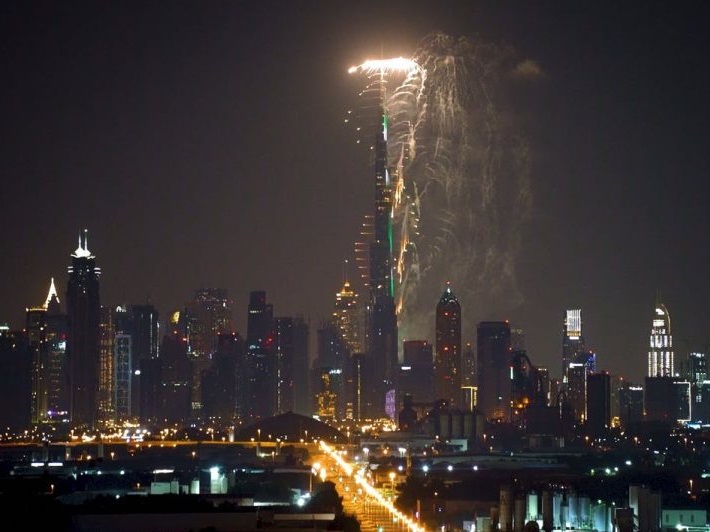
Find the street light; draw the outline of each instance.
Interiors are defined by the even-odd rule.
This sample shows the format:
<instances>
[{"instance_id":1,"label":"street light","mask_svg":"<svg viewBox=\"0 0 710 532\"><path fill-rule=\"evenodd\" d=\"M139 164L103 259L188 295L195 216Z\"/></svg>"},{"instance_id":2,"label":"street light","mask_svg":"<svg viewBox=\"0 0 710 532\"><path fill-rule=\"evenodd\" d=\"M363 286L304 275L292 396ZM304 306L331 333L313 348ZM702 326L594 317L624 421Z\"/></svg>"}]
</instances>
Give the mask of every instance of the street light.
<instances>
[{"instance_id":1,"label":"street light","mask_svg":"<svg viewBox=\"0 0 710 532\"><path fill-rule=\"evenodd\" d=\"M389 474L389 478L391 483L391 495L393 499L394 497L394 480L396 475L395 472L391 471Z\"/></svg>"}]
</instances>

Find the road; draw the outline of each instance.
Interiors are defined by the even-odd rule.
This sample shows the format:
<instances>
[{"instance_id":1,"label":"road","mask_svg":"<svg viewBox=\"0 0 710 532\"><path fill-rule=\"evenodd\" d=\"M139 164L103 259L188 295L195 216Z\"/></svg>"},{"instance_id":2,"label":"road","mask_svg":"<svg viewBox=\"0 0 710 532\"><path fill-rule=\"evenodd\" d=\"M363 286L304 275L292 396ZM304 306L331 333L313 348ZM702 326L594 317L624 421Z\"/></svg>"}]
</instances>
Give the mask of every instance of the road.
<instances>
[{"instance_id":1,"label":"road","mask_svg":"<svg viewBox=\"0 0 710 532\"><path fill-rule=\"evenodd\" d=\"M314 457L314 462L318 462L319 467L326 467L326 477L334 483L338 492L343 498L343 507L347 513L355 515L361 524L361 531L366 532L427 532L420 524L399 512L381 491L372 486L364 476L361 469L357 470L354 464L348 462L333 448L321 442L321 453Z\"/></svg>"}]
</instances>

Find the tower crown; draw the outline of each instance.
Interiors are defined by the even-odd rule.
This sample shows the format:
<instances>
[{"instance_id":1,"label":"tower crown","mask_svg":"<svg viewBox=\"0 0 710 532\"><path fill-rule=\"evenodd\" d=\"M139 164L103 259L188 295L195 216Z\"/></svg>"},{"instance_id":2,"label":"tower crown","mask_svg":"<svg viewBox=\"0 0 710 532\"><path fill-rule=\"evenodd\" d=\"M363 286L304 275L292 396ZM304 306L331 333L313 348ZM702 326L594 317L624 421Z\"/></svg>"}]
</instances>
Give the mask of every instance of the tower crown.
<instances>
[{"instance_id":1,"label":"tower crown","mask_svg":"<svg viewBox=\"0 0 710 532\"><path fill-rule=\"evenodd\" d=\"M93 258L93 256L88 249L88 230L84 228L83 233L79 233L79 244L77 248L72 255L72 257L79 258Z\"/></svg>"}]
</instances>

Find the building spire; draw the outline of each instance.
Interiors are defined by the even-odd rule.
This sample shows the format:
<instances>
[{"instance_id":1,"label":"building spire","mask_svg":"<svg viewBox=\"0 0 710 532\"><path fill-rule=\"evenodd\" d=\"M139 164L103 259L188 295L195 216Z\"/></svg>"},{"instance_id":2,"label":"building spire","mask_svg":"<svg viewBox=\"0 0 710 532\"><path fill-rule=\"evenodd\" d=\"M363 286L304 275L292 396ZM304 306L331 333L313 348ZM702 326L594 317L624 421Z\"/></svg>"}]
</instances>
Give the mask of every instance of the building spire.
<instances>
[{"instance_id":1,"label":"building spire","mask_svg":"<svg viewBox=\"0 0 710 532\"><path fill-rule=\"evenodd\" d=\"M54 279L52 276L48 294L45 303L43 304L43 308L47 309L53 297L57 299L57 302L59 302L58 294L55 285Z\"/></svg>"},{"instance_id":2,"label":"building spire","mask_svg":"<svg viewBox=\"0 0 710 532\"><path fill-rule=\"evenodd\" d=\"M78 258L90 258L91 254L88 248L88 230L84 228L83 232L79 232L79 243L78 247L71 256Z\"/></svg>"}]
</instances>

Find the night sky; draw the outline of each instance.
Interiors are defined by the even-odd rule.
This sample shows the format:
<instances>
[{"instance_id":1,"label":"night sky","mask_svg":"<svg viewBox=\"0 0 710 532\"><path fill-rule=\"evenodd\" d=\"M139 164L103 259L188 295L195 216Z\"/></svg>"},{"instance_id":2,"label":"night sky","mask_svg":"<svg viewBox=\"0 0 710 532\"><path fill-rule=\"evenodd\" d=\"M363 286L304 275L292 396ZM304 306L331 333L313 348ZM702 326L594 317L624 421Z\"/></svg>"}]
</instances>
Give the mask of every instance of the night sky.
<instances>
[{"instance_id":1,"label":"night sky","mask_svg":"<svg viewBox=\"0 0 710 532\"><path fill-rule=\"evenodd\" d=\"M0 122L3 133L0 148L0 321L22 328L25 307L42 303L52 276L63 300L69 262L81 229L88 228L89 246L102 269L101 299L107 305L152 301L163 317L189 300L197 287L226 287L234 301L237 328L244 335L249 290L265 290L277 316L301 315L311 320L312 330L329 315L364 214L373 211L373 179L371 161L342 121L360 86L346 70L369 57L410 55L424 36L435 31L514 47L517 54L538 64L542 73L527 92L521 126L531 145L532 211L522 230L515 274L522 301L504 315L486 316L523 329L530 358L559 376L562 319L565 308L581 308L587 345L597 352L598 367L642 381L656 293L659 289L671 315L677 361L710 342L710 210L708 203L710 168L710 11L704 2L413 2L261 1L13 2L0 4ZM475 323L466 320L467 301L461 300L465 341L475 339Z\"/></svg>"}]
</instances>

